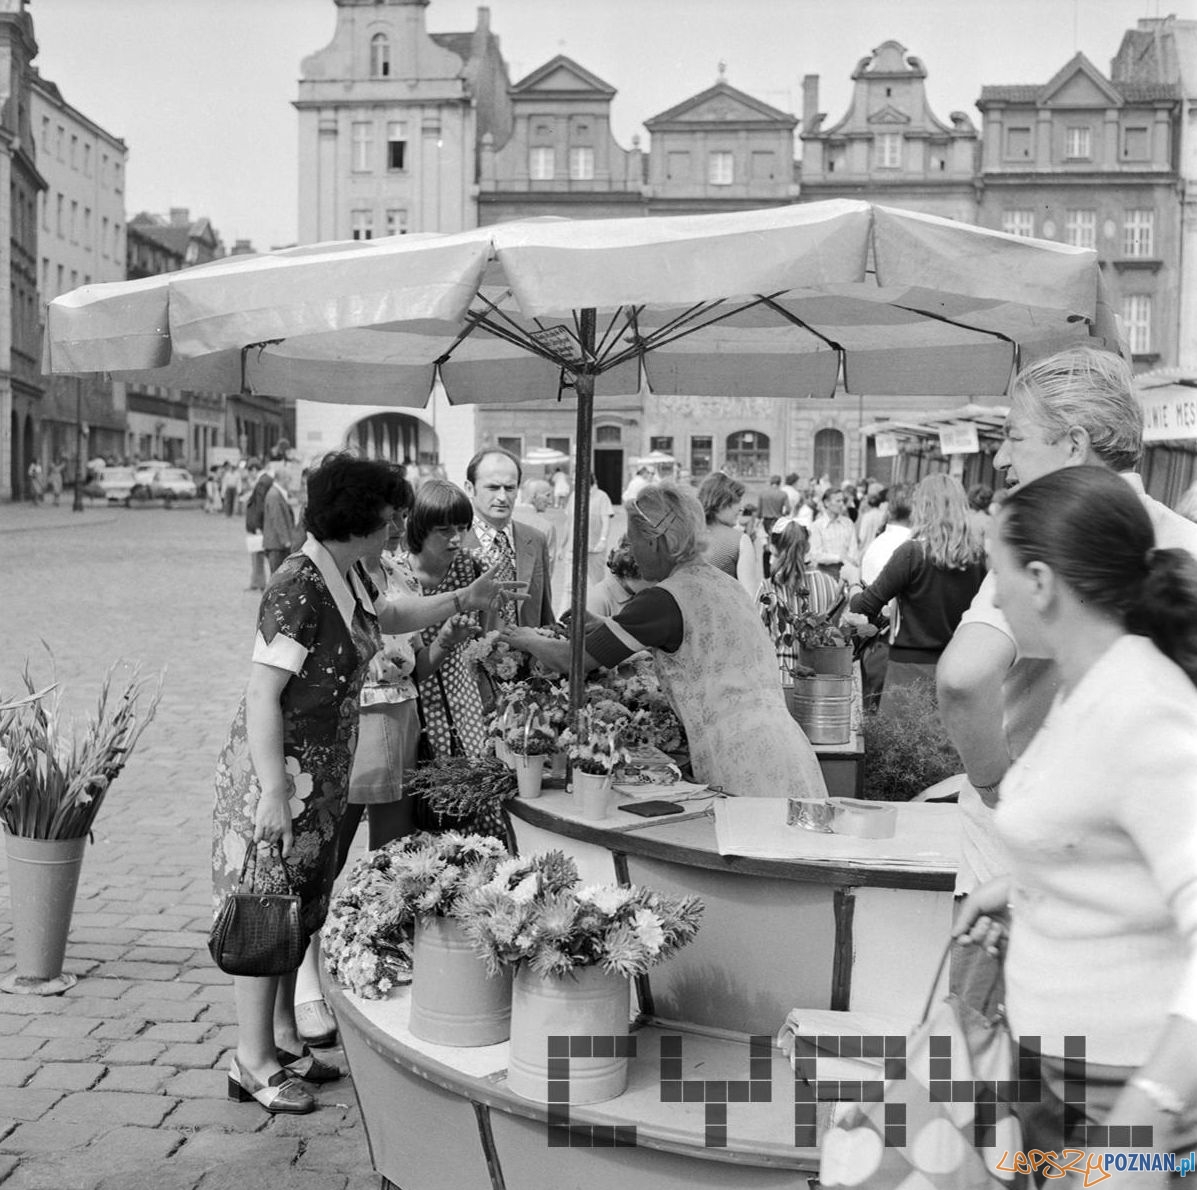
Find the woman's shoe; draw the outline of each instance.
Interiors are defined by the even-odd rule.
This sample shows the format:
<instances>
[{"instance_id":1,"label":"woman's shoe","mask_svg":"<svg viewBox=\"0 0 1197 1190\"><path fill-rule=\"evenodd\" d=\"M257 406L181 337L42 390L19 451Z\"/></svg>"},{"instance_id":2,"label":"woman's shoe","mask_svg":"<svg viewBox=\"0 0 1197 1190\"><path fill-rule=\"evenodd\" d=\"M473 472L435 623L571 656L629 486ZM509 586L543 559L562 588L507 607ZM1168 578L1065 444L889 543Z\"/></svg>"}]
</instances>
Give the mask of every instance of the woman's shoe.
<instances>
[{"instance_id":1,"label":"woman's shoe","mask_svg":"<svg viewBox=\"0 0 1197 1190\"><path fill-rule=\"evenodd\" d=\"M292 1054L282 1049L277 1050L278 1059L285 1072L314 1084L323 1084L342 1078L344 1073L339 1067L318 1060L305 1045L301 1055Z\"/></svg>"},{"instance_id":2,"label":"woman's shoe","mask_svg":"<svg viewBox=\"0 0 1197 1190\"><path fill-rule=\"evenodd\" d=\"M337 1035L336 1021L323 998L295 1005L295 1015L298 1035L309 1047L322 1048L331 1046L335 1043Z\"/></svg>"},{"instance_id":3,"label":"woman's shoe","mask_svg":"<svg viewBox=\"0 0 1197 1190\"><path fill-rule=\"evenodd\" d=\"M242 1070L234 1056L231 1063L228 1078L228 1099L240 1102L257 1101L264 1109L273 1114L305 1114L314 1110L316 1103L310 1093L284 1068L262 1083L249 1072Z\"/></svg>"}]
</instances>

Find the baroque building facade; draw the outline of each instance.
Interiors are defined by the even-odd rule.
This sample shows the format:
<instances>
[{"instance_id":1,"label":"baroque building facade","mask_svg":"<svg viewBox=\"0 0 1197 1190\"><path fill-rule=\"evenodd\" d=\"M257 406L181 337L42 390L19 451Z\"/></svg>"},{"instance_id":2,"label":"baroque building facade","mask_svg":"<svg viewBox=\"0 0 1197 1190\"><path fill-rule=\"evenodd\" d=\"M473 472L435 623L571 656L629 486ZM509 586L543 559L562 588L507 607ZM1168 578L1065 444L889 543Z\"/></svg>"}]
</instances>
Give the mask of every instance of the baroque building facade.
<instances>
[{"instance_id":1,"label":"baroque building facade","mask_svg":"<svg viewBox=\"0 0 1197 1190\"><path fill-rule=\"evenodd\" d=\"M1108 79L1082 54L1077 54L1043 85L984 86L978 104L985 122L978 223L1016 235L1036 236L1096 250L1137 369L1145 370L1177 359L1180 332L1178 267L1180 259L1181 208L1178 163L1181 93L1178 83Z\"/></svg>"},{"instance_id":2,"label":"baroque building facade","mask_svg":"<svg viewBox=\"0 0 1197 1190\"><path fill-rule=\"evenodd\" d=\"M65 100L58 86L33 69L30 75L31 120L36 140L38 167L47 184L39 200L38 242L40 299L42 304L81 285L124 280L126 275L125 179L128 151L125 141L105 130ZM43 469L55 460L65 460L67 477L84 472L87 460L95 456L118 457L126 453L126 415L125 386L100 375L76 377L43 376L44 398L36 451Z\"/></svg>"},{"instance_id":3,"label":"baroque building facade","mask_svg":"<svg viewBox=\"0 0 1197 1190\"><path fill-rule=\"evenodd\" d=\"M1114 236L1105 270L1132 336L1142 349L1142 297L1150 296L1153 331L1138 366L1176 357L1181 316L1177 294L1179 89L1174 78L1131 79L1132 70L1174 71L1175 52L1161 67L1128 58L1108 79L1074 59L1047 87L983 89L984 136L965 112L936 115L927 96L927 68L897 41L886 41L856 63L849 108L833 121L818 109L818 75L805 76L800 120L731 85L722 68L714 85L643 121L650 143L619 144L610 128L615 86L561 54L511 84L485 8L470 33L428 33L424 0L333 0L338 24L330 47L306 60L299 89L301 238L363 238L411 230L451 230L540 215L593 218L714 212L840 197L860 198L1021 233L1026 218L1006 213L1032 207L1034 234L1061 240L1078 234L1068 195L1094 188L1102 206L1099 234L1114 220ZM659 397L647 391L595 402L595 466L604 489L618 498L636 456L663 449L695 480L723 466L753 482L773 474L888 477L891 463L875 456L860 428L895 416L945 407L943 398L846 398L784 402L738 398ZM452 409L439 393L427 410L407 412L299 403L296 447L307 455L349 444L407 457L460 479L473 449L495 443L521 454L538 445L572 451L574 424L570 402ZM1148 156L1080 161L1066 156L1069 112L1093 115L1091 150L1103 147L1111 126L1135 112L1149 114ZM1006 158L1000 110L1045 136L1043 159ZM430 159L428 141L438 128L444 152ZM1132 211L1155 211L1149 232ZM420 153L406 147L421 128ZM438 186L425 177L434 158Z\"/></svg>"}]
</instances>

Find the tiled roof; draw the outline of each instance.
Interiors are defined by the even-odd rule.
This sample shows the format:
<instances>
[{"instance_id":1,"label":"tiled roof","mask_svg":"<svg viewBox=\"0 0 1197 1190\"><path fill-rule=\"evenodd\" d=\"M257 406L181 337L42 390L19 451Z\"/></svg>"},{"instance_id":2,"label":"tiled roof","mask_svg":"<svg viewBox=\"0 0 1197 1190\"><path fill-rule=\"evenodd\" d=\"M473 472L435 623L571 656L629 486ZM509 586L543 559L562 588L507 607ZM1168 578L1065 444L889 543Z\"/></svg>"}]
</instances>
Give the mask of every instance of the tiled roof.
<instances>
[{"instance_id":1,"label":"tiled roof","mask_svg":"<svg viewBox=\"0 0 1197 1190\"><path fill-rule=\"evenodd\" d=\"M1115 82L1110 85L1129 103L1148 102L1160 99L1180 98L1180 88L1174 83L1149 83ZM1037 103L1044 87L1034 85L990 85L982 87L980 102Z\"/></svg>"}]
</instances>

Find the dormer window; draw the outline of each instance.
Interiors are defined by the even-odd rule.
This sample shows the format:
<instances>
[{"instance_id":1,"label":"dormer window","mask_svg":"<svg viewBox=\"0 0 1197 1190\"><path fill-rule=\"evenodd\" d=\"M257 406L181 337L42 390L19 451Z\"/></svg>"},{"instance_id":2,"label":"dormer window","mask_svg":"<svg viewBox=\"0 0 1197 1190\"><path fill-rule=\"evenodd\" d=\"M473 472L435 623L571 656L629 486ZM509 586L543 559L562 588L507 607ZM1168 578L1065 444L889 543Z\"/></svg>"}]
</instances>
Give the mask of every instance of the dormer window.
<instances>
[{"instance_id":1,"label":"dormer window","mask_svg":"<svg viewBox=\"0 0 1197 1190\"><path fill-rule=\"evenodd\" d=\"M1087 159L1091 158L1091 128L1087 126L1069 126L1066 131L1065 157L1070 160Z\"/></svg>"},{"instance_id":2,"label":"dormer window","mask_svg":"<svg viewBox=\"0 0 1197 1190\"><path fill-rule=\"evenodd\" d=\"M885 169L896 169L901 167L902 143L902 137L900 133L882 133L876 135L874 139L874 153L875 167Z\"/></svg>"},{"instance_id":3,"label":"dormer window","mask_svg":"<svg viewBox=\"0 0 1197 1190\"><path fill-rule=\"evenodd\" d=\"M390 77L391 71L391 64L389 40L385 34L379 33L371 37L370 48L370 76L376 78L383 78Z\"/></svg>"}]
</instances>

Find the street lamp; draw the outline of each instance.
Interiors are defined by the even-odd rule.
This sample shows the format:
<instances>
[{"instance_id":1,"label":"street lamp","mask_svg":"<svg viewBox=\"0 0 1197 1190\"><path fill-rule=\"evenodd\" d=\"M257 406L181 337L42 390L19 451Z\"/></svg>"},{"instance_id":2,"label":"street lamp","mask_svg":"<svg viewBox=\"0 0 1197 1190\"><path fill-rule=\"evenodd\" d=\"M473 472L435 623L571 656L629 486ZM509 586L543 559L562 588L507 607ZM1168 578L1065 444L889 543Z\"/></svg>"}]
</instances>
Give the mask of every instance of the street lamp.
<instances>
[{"instance_id":1,"label":"street lamp","mask_svg":"<svg viewBox=\"0 0 1197 1190\"><path fill-rule=\"evenodd\" d=\"M82 480L81 473L83 431L82 426L82 377L75 377L76 395L76 440L75 451L76 459L74 492L72 506L73 512L83 512Z\"/></svg>"}]
</instances>

